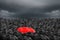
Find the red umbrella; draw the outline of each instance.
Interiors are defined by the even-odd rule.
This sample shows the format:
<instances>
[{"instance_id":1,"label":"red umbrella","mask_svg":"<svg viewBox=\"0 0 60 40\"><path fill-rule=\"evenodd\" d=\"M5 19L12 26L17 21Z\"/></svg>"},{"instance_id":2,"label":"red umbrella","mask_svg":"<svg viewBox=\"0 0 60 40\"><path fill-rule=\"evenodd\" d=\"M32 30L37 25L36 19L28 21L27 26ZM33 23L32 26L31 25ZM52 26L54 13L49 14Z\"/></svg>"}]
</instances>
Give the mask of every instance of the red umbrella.
<instances>
[{"instance_id":1,"label":"red umbrella","mask_svg":"<svg viewBox=\"0 0 60 40\"><path fill-rule=\"evenodd\" d=\"M23 34L30 33L28 32L32 33L35 33L36 32L33 28L29 27L20 27L16 29L18 30L17 31Z\"/></svg>"}]
</instances>

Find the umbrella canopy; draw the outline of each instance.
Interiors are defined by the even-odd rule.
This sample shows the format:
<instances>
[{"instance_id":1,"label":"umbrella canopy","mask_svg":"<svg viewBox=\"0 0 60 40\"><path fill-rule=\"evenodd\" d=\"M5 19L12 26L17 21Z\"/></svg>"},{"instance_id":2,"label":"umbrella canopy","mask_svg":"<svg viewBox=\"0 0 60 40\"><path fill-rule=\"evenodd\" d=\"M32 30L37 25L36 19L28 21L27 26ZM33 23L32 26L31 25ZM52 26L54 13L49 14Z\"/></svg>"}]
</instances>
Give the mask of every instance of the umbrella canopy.
<instances>
[{"instance_id":1,"label":"umbrella canopy","mask_svg":"<svg viewBox=\"0 0 60 40\"><path fill-rule=\"evenodd\" d=\"M35 33L36 31L32 28L31 27L29 28L31 33Z\"/></svg>"},{"instance_id":2,"label":"umbrella canopy","mask_svg":"<svg viewBox=\"0 0 60 40\"><path fill-rule=\"evenodd\" d=\"M18 30L17 31L23 34L30 33L28 32L32 33L35 33L36 32L33 28L29 27L20 27L16 29Z\"/></svg>"}]
</instances>

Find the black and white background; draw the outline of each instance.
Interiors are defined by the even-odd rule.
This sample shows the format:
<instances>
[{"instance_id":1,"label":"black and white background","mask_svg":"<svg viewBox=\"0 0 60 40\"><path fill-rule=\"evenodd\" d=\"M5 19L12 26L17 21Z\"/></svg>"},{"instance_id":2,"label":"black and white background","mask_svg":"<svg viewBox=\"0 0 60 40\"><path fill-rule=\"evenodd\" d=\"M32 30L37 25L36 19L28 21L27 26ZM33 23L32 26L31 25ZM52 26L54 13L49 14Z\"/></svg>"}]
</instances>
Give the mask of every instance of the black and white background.
<instances>
[{"instance_id":1,"label":"black and white background","mask_svg":"<svg viewBox=\"0 0 60 40\"><path fill-rule=\"evenodd\" d=\"M55 17L56 18L60 17L60 0L0 0L0 16L3 17L21 17L19 16L26 17Z\"/></svg>"}]
</instances>

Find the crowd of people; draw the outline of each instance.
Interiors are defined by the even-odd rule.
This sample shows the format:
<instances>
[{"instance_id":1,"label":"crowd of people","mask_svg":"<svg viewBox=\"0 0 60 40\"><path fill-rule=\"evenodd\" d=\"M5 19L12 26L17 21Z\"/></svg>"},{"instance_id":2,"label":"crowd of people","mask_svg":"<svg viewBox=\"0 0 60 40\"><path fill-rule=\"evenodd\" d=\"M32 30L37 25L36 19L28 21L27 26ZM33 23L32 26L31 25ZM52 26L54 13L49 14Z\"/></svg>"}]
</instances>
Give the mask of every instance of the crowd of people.
<instances>
[{"instance_id":1,"label":"crowd of people","mask_svg":"<svg viewBox=\"0 0 60 40\"><path fill-rule=\"evenodd\" d=\"M28 19L24 18L11 18L13 19L9 18L11 19L4 18L0 18L0 39L3 40L60 40L60 19L59 18L53 19L55 18L47 18L43 19L35 18L26 18ZM36 33L28 33L23 35L16 30L16 28L21 27L23 26L26 26L34 28L36 31Z\"/></svg>"}]
</instances>

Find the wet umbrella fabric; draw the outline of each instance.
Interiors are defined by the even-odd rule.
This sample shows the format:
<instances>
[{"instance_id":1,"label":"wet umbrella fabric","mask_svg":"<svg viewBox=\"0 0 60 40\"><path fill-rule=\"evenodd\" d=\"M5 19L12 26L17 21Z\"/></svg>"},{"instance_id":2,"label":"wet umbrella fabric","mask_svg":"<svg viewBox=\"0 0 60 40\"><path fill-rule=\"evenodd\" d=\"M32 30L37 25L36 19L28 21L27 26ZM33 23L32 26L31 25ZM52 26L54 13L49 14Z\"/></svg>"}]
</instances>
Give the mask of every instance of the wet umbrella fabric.
<instances>
[{"instance_id":1,"label":"wet umbrella fabric","mask_svg":"<svg viewBox=\"0 0 60 40\"><path fill-rule=\"evenodd\" d=\"M36 32L33 28L29 27L20 27L16 29L18 30L17 31L23 34L30 33L28 32L32 33L35 33Z\"/></svg>"}]
</instances>

